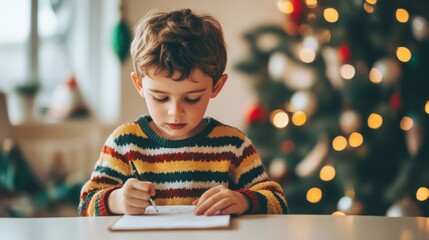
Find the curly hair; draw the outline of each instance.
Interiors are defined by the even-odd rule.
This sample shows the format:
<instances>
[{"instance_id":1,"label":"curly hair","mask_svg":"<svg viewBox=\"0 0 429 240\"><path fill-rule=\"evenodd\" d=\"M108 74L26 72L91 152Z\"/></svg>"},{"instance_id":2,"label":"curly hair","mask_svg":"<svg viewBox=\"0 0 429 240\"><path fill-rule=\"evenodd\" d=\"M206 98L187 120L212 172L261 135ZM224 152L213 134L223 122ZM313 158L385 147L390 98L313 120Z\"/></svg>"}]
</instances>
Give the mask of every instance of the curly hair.
<instances>
[{"instance_id":1,"label":"curly hair","mask_svg":"<svg viewBox=\"0 0 429 240\"><path fill-rule=\"evenodd\" d=\"M189 9L182 9L169 12L150 11L145 17L140 20L136 26L130 52L133 60L134 68L139 79L148 74L149 69L155 68L155 75L161 72L167 72L167 77L171 77L177 72L181 73L178 77L173 80L182 80L188 77L191 72L194 68L198 68L203 72L212 78L214 86L225 70L227 60L226 45L223 36L222 28L219 22L213 17L209 15L199 14L195 14Z\"/></svg>"}]
</instances>

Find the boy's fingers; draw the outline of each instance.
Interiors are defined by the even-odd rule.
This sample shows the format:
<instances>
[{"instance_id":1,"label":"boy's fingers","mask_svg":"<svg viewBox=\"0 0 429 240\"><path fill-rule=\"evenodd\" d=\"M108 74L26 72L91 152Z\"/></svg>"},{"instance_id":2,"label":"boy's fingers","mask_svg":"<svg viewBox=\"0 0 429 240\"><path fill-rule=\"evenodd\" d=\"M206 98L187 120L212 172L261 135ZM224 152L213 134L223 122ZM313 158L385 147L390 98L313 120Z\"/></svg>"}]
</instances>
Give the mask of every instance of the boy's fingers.
<instances>
[{"instance_id":1,"label":"boy's fingers","mask_svg":"<svg viewBox=\"0 0 429 240\"><path fill-rule=\"evenodd\" d=\"M203 212L205 216L210 216L214 215L218 213L223 214L224 210L233 205L233 202L226 198L222 198L221 200L214 202L214 204L209 207L205 212Z\"/></svg>"},{"instance_id":2,"label":"boy's fingers","mask_svg":"<svg viewBox=\"0 0 429 240\"><path fill-rule=\"evenodd\" d=\"M218 192L208 198L203 200L202 198L198 203L197 208L196 206L195 213L196 215L200 215L204 213L209 209L214 206L223 199L223 194L222 194Z\"/></svg>"},{"instance_id":3,"label":"boy's fingers","mask_svg":"<svg viewBox=\"0 0 429 240\"><path fill-rule=\"evenodd\" d=\"M136 199L144 201L148 201L151 196L149 193L141 191L135 191L129 194L130 199Z\"/></svg>"},{"instance_id":4,"label":"boy's fingers","mask_svg":"<svg viewBox=\"0 0 429 240\"><path fill-rule=\"evenodd\" d=\"M144 181L138 181L137 179L137 182L133 183L133 187L138 190L150 193L150 195L154 195L155 193L155 185L153 183Z\"/></svg>"},{"instance_id":5,"label":"boy's fingers","mask_svg":"<svg viewBox=\"0 0 429 240\"><path fill-rule=\"evenodd\" d=\"M131 199L128 204L129 204L129 206L136 208L147 208L149 206L149 202L145 200L139 199Z\"/></svg>"},{"instance_id":6,"label":"boy's fingers","mask_svg":"<svg viewBox=\"0 0 429 240\"><path fill-rule=\"evenodd\" d=\"M210 198L213 195L219 192L223 189L223 187L222 185L218 185L218 186L208 189L207 191L202 194L198 201L197 206L206 201L206 199Z\"/></svg>"}]
</instances>

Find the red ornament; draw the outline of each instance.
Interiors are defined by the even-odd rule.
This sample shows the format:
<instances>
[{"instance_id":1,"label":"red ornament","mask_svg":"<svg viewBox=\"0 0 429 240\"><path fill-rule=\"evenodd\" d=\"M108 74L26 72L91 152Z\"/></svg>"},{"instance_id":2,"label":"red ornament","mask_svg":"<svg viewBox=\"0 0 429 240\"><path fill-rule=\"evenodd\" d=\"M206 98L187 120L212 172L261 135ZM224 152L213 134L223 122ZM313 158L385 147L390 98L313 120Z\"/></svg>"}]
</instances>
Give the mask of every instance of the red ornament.
<instances>
[{"instance_id":1,"label":"red ornament","mask_svg":"<svg viewBox=\"0 0 429 240\"><path fill-rule=\"evenodd\" d=\"M292 152L295 148L295 145L293 141L288 139L287 140L283 140L280 144L280 149L283 153L287 154Z\"/></svg>"},{"instance_id":2,"label":"red ornament","mask_svg":"<svg viewBox=\"0 0 429 240\"><path fill-rule=\"evenodd\" d=\"M266 121L267 119L267 112L263 106L259 104L256 104L256 105L252 107L248 113L248 115L247 119L249 124L258 123L262 123Z\"/></svg>"},{"instance_id":3,"label":"red ornament","mask_svg":"<svg viewBox=\"0 0 429 240\"><path fill-rule=\"evenodd\" d=\"M292 36L296 36L298 33L299 27L301 24L304 17L303 7L302 4L301 0L291 0L290 3L292 4L293 10L291 13L285 15L286 19L284 23L284 28L287 33Z\"/></svg>"},{"instance_id":4,"label":"red ornament","mask_svg":"<svg viewBox=\"0 0 429 240\"><path fill-rule=\"evenodd\" d=\"M350 62L351 57L351 53L350 48L348 44L343 43L343 44L340 45L338 49L340 56L341 59L343 63L347 63Z\"/></svg>"},{"instance_id":5,"label":"red ornament","mask_svg":"<svg viewBox=\"0 0 429 240\"><path fill-rule=\"evenodd\" d=\"M74 74L64 83L71 89L76 89L78 85L76 79L75 75Z\"/></svg>"},{"instance_id":6,"label":"red ornament","mask_svg":"<svg viewBox=\"0 0 429 240\"><path fill-rule=\"evenodd\" d=\"M390 101L390 106L396 114L397 113L400 111L402 104L400 93L399 91L395 91L391 96Z\"/></svg>"},{"instance_id":7,"label":"red ornament","mask_svg":"<svg viewBox=\"0 0 429 240\"><path fill-rule=\"evenodd\" d=\"M301 22L302 14L303 16L302 5L301 0L291 0L291 3L293 7L293 11L290 14L290 18L293 22L298 24L298 26Z\"/></svg>"}]
</instances>

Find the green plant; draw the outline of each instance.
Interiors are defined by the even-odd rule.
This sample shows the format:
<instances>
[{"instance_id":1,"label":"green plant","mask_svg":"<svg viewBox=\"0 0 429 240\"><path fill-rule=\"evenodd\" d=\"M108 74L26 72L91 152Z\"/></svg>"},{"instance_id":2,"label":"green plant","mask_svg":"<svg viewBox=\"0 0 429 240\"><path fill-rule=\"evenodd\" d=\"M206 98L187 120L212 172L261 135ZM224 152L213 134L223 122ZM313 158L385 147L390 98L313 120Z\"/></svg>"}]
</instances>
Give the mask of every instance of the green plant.
<instances>
[{"instance_id":1,"label":"green plant","mask_svg":"<svg viewBox=\"0 0 429 240\"><path fill-rule=\"evenodd\" d=\"M27 81L23 83L17 85L14 90L18 93L27 96L33 96L39 91L40 87L40 83L38 81L34 81L34 80L32 81Z\"/></svg>"}]
</instances>

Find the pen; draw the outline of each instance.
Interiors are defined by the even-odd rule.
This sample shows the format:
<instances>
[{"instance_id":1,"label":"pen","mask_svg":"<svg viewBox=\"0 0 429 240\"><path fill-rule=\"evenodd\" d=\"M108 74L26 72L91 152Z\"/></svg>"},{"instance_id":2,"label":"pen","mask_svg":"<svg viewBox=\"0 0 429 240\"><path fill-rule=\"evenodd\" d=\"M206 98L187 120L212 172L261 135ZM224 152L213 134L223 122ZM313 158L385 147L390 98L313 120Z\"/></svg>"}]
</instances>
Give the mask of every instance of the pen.
<instances>
[{"instance_id":1,"label":"pen","mask_svg":"<svg viewBox=\"0 0 429 240\"><path fill-rule=\"evenodd\" d=\"M136 168L133 162L134 161L129 161L129 163L132 169L134 175L136 179L137 179L141 181L143 180L140 177L139 173L138 173ZM156 211L158 214L159 212L154 200L151 198L149 198L149 200L152 205Z\"/></svg>"}]
</instances>

